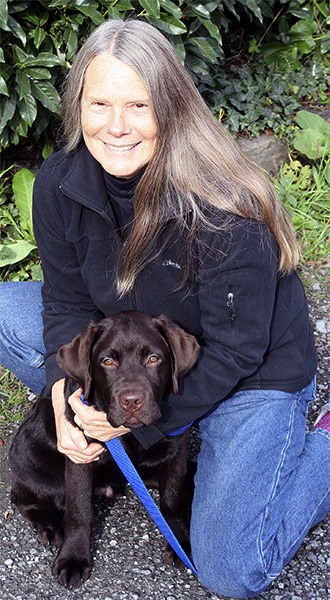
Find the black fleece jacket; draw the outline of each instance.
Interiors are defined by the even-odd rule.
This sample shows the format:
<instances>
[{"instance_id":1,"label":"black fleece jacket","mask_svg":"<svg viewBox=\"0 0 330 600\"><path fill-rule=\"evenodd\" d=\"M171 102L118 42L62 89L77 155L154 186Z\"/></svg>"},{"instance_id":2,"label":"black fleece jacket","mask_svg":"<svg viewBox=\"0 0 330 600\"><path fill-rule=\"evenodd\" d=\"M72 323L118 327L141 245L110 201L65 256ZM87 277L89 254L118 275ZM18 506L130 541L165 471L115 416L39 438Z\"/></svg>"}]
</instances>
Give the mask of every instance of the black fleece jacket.
<instances>
[{"instance_id":1,"label":"black fleece jacket","mask_svg":"<svg viewBox=\"0 0 330 600\"><path fill-rule=\"evenodd\" d=\"M88 322L98 320L120 310L135 309L157 316L164 313L197 338L202 346L199 361L191 373L182 380L178 395L170 394L162 406L162 416L157 425L134 430L134 434L145 447L149 447L170 432L204 415L217 403L235 391L245 389L274 389L293 391L303 388L311 381L316 369L316 356L303 286L296 272L286 277L278 273L277 245L269 231L264 225L248 219L234 218L231 225L221 233L207 231L201 232L196 273L183 288L177 289L183 277L184 240L175 234L175 220L170 218L164 223L154 245L161 250L139 276L132 292L122 298L117 298L115 282L116 264L124 242L114 209L115 202L108 193L102 168L83 145L78 151L70 155L58 151L43 163L35 181L33 211L34 226L44 273L43 285L45 358L48 395L54 382L64 376L55 360L58 348L72 339ZM133 201L134 183L113 178L113 196ZM219 211L214 217L220 223L229 216Z\"/></svg>"}]
</instances>

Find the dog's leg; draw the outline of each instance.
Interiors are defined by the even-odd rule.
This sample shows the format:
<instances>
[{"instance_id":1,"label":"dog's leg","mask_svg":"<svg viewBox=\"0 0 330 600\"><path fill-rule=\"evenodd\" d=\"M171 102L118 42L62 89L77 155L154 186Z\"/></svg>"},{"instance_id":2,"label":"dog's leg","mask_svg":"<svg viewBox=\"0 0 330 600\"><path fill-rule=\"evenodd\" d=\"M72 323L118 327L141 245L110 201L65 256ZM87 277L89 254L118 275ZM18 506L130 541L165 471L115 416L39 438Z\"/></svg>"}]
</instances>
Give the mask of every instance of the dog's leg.
<instances>
[{"instance_id":1,"label":"dog's leg","mask_svg":"<svg viewBox=\"0 0 330 600\"><path fill-rule=\"evenodd\" d=\"M9 452L9 460L12 480L11 499L23 516L28 519L37 531L38 537L42 544L51 543L60 548L63 538L63 518L65 502L65 489L64 480L65 458L58 451L56 445L56 435L54 413L50 399L41 397L30 408L14 437Z\"/></svg>"},{"instance_id":2,"label":"dog's leg","mask_svg":"<svg viewBox=\"0 0 330 600\"><path fill-rule=\"evenodd\" d=\"M30 492L32 491L23 485L17 486L13 489L11 496L13 502L24 517L31 522L37 533L40 543L44 545L51 544L59 548L63 540L63 514L55 504L52 498L41 498L37 495Z\"/></svg>"},{"instance_id":3,"label":"dog's leg","mask_svg":"<svg viewBox=\"0 0 330 600\"><path fill-rule=\"evenodd\" d=\"M64 540L52 567L52 572L61 585L71 589L76 588L86 581L90 575L92 566L91 551L92 503L93 472L94 464L75 464L67 458L65 475L66 481L66 506L64 522Z\"/></svg>"}]
</instances>

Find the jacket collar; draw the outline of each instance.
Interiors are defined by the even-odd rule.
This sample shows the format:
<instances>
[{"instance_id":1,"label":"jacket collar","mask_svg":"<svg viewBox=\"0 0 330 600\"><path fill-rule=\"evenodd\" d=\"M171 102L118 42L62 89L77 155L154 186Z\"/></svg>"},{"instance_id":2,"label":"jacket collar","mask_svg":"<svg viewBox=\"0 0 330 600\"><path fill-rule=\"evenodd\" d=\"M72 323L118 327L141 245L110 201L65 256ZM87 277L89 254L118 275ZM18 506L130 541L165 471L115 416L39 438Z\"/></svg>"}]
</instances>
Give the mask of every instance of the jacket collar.
<instances>
[{"instance_id":1,"label":"jacket collar","mask_svg":"<svg viewBox=\"0 0 330 600\"><path fill-rule=\"evenodd\" d=\"M104 211L108 201L107 191L103 177L103 170L101 166L90 153L84 143L77 151L71 154L72 162L70 168L60 183L60 188L66 195L83 205L98 211Z\"/></svg>"},{"instance_id":2,"label":"jacket collar","mask_svg":"<svg viewBox=\"0 0 330 600\"><path fill-rule=\"evenodd\" d=\"M60 188L66 195L82 205L102 213L109 213L109 208L108 193L103 175L103 168L99 163L91 154L84 143L75 152L71 154L72 163L67 173L62 179L60 183ZM173 219L173 214L170 213L163 216L162 222L165 223ZM187 215L192 211L188 208ZM175 203L175 193L173 191Z\"/></svg>"}]
</instances>

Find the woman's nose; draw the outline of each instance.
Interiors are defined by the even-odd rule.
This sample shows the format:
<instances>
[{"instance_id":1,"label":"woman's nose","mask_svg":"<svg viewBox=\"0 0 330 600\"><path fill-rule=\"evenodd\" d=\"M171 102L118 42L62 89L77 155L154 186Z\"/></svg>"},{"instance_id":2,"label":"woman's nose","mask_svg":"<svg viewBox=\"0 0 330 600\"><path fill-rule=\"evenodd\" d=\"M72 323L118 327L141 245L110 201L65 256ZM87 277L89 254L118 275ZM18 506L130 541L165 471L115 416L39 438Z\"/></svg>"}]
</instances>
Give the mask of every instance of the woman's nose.
<instances>
[{"instance_id":1,"label":"woman's nose","mask_svg":"<svg viewBox=\"0 0 330 600\"><path fill-rule=\"evenodd\" d=\"M121 109L116 109L112 108L108 116L106 127L108 132L115 137L119 137L128 133L130 133L130 128L125 110Z\"/></svg>"}]
</instances>

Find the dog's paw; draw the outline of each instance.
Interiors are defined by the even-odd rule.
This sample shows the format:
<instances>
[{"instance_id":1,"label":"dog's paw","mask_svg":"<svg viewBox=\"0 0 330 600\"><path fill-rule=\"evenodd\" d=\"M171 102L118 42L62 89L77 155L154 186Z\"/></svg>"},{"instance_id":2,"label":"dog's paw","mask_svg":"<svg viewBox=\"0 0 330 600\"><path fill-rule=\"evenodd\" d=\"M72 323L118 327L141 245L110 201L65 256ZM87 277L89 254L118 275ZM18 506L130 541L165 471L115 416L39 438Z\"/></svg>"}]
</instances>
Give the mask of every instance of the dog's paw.
<instances>
[{"instance_id":1,"label":"dog's paw","mask_svg":"<svg viewBox=\"0 0 330 600\"><path fill-rule=\"evenodd\" d=\"M108 500L114 500L116 494L115 493L114 489L109 485L103 485L105 486L98 485L100 486L96 486L94 492L96 496L105 498Z\"/></svg>"},{"instance_id":2,"label":"dog's paw","mask_svg":"<svg viewBox=\"0 0 330 600\"><path fill-rule=\"evenodd\" d=\"M53 523L48 525L38 525L36 526L38 538L41 544L47 546L48 544L53 545L58 548L60 547L63 541L63 528L59 526L55 526Z\"/></svg>"},{"instance_id":3,"label":"dog's paw","mask_svg":"<svg viewBox=\"0 0 330 600\"><path fill-rule=\"evenodd\" d=\"M53 563L52 572L54 576L61 585L69 589L79 588L90 576L92 567L90 561L86 560L61 558L57 557Z\"/></svg>"},{"instance_id":4,"label":"dog's paw","mask_svg":"<svg viewBox=\"0 0 330 600\"><path fill-rule=\"evenodd\" d=\"M184 564L176 553L171 547L170 545L166 543L165 551L164 556L164 563L170 566L174 566L177 568L182 569L186 566ZM190 550L187 546L185 549L184 547L184 549L187 555L189 556Z\"/></svg>"}]
</instances>

